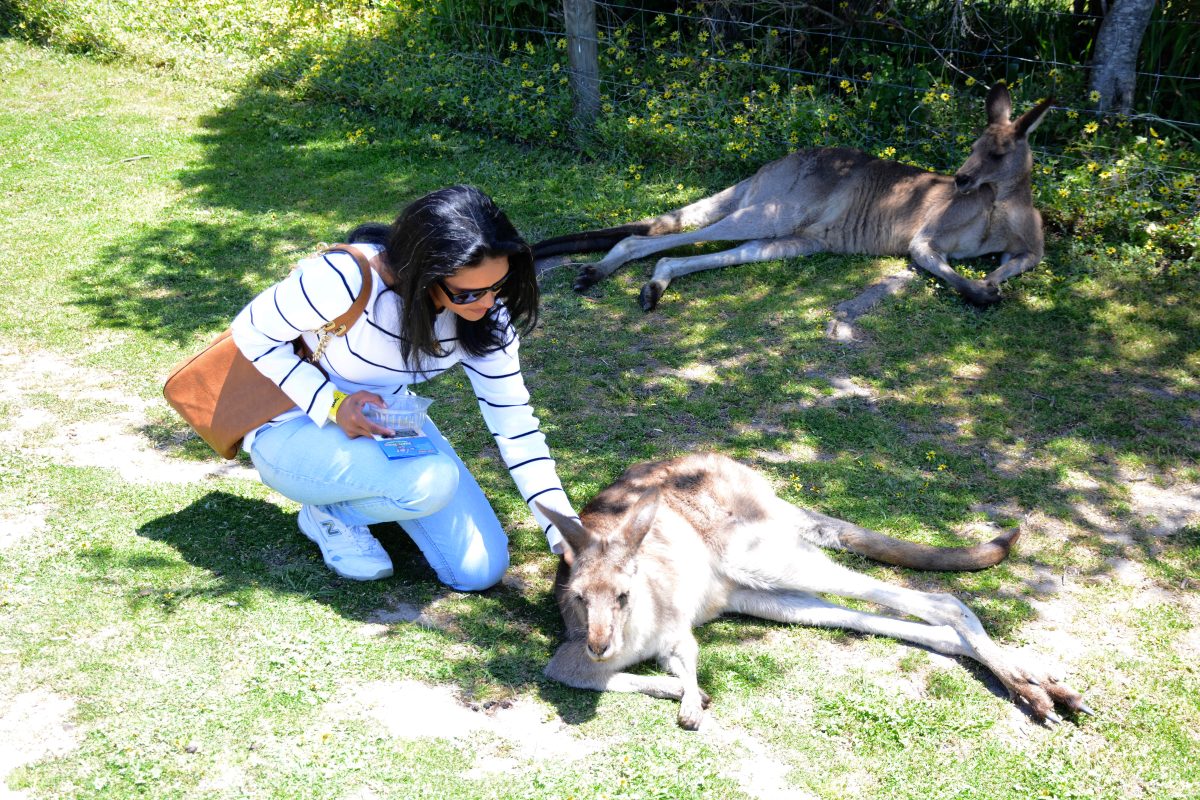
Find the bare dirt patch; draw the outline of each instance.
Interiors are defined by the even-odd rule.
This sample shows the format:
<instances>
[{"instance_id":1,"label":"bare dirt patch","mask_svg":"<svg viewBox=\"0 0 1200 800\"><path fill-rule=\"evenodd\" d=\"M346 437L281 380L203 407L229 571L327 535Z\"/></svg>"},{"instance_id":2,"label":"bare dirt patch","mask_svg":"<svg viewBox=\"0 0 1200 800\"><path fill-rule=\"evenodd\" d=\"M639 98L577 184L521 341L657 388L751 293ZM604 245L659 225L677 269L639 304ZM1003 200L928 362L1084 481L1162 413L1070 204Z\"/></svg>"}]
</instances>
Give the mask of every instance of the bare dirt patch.
<instances>
[{"instance_id":1,"label":"bare dirt patch","mask_svg":"<svg viewBox=\"0 0 1200 800\"><path fill-rule=\"evenodd\" d=\"M452 623L445 615L439 612L436 601L423 608L404 602L396 602L384 608L377 609L369 613L364 624L359 628L359 632L365 637L377 637L389 634L393 626L399 623L412 623L428 628L445 630L449 629Z\"/></svg>"},{"instance_id":2,"label":"bare dirt patch","mask_svg":"<svg viewBox=\"0 0 1200 800\"><path fill-rule=\"evenodd\" d=\"M1177 483L1168 487L1159 486L1148 480L1135 479L1129 481L1130 496L1133 513L1141 522L1142 530L1149 535L1159 537L1173 535L1185 527L1200 524L1200 485Z\"/></svg>"},{"instance_id":3,"label":"bare dirt patch","mask_svg":"<svg viewBox=\"0 0 1200 800\"><path fill-rule=\"evenodd\" d=\"M236 462L190 461L174 458L157 448L143 432L150 410L166 410L165 400L147 401L128 393L110 374L80 365L60 355L44 351L25 354L0 349L0 365L11 378L0 384L0 400L22 410L0 432L0 446L43 456L47 459L78 466L116 469L124 480L134 483L188 483L216 476L257 481L257 472ZM48 396L67 404L83 402L115 410L96 420L59 420L37 400Z\"/></svg>"},{"instance_id":4,"label":"bare dirt patch","mask_svg":"<svg viewBox=\"0 0 1200 800\"><path fill-rule=\"evenodd\" d=\"M17 769L45 758L66 755L79 747L81 735L71 720L75 701L44 689L37 689L16 696L6 707L0 705L0 798L23 798L27 794L6 789L7 777Z\"/></svg>"},{"instance_id":5,"label":"bare dirt patch","mask_svg":"<svg viewBox=\"0 0 1200 800\"><path fill-rule=\"evenodd\" d=\"M848 343L860 340L861 334L854 324L858 319L873 309L886 298L901 293L917 276L915 270L906 268L902 271L891 274L867 288L856 297L838 304L834 309L833 315L826 327L826 336L831 340L843 343Z\"/></svg>"},{"instance_id":6,"label":"bare dirt patch","mask_svg":"<svg viewBox=\"0 0 1200 800\"><path fill-rule=\"evenodd\" d=\"M732 758L722 770L722 774L734 779L746 794L764 800L813 800L817 796L808 792L790 788L787 778L790 768L768 745L741 729L734 727L725 727L709 713L701 727L701 735L710 742L724 748L737 749L742 755Z\"/></svg>"},{"instance_id":7,"label":"bare dirt patch","mask_svg":"<svg viewBox=\"0 0 1200 800\"><path fill-rule=\"evenodd\" d=\"M821 647L821 667L835 678L855 673L876 686L905 699L918 700L927 697L926 683L929 672L935 669L959 669L965 661L906 643L899 647L880 647L876 637L853 634L844 641L827 643ZM905 668L901 661L917 652L923 654L918 667ZM881 608L883 615L894 616Z\"/></svg>"},{"instance_id":8,"label":"bare dirt patch","mask_svg":"<svg viewBox=\"0 0 1200 800\"><path fill-rule=\"evenodd\" d=\"M41 530L45 525L47 507L41 504L37 504L20 509L0 509L0 550L15 545L22 539Z\"/></svg>"},{"instance_id":9,"label":"bare dirt patch","mask_svg":"<svg viewBox=\"0 0 1200 800\"><path fill-rule=\"evenodd\" d=\"M450 687L434 686L410 680L349 685L338 693L344 699L330 707L327 712L334 720L367 717L379 723L396 739L440 738L450 741L475 755L474 764L467 774L476 777L517 768L524 762L553 760L557 762L577 760L607 746L605 740L578 740L557 714L532 700L521 698L479 704L463 702Z\"/></svg>"}]
</instances>

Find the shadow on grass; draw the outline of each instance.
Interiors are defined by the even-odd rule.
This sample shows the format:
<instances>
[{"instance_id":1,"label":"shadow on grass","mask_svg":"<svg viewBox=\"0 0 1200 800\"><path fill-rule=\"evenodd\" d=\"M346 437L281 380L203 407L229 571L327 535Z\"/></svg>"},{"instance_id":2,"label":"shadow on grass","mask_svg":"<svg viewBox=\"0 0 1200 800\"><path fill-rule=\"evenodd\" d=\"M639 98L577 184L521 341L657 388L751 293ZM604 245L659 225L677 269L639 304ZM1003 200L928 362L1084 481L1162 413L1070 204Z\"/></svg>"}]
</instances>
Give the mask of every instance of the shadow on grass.
<instances>
[{"instance_id":1,"label":"shadow on grass","mask_svg":"<svg viewBox=\"0 0 1200 800\"><path fill-rule=\"evenodd\" d=\"M298 532L294 514L282 512L275 504L214 490L176 512L150 520L137 529L140 536L170 545L186 561L215 577L208 590L215 597L240 593L250 588L310 597L326 604L347 618L363 620L397 590L396 584L417 596L430 595L437 584L414 545L415 558L388 536L390 551L396 554L397 577L394 582L356 582L339 578L322 563L318 549Z\"/></svg>"},{"instance_id":2,"label":"shadow on grass","mask_svg":"<svg viewBox=\"0 0 1200 800\"><path fill-rule=\"evenodd\" d=\"M488 696L499 686L516 688L537 685L547 699L561 709L564 720L581 723L595 714L595 696L548 684L541 674L549 655L546 642L556 642L561 626L552 598L531 598L502 584L485 592L463 595L440 585L421 553L398 525L380 525L372 528L393 559L394 577L365 583L336 577L321 561L318 549L296 531L295 517L266 502L214 490L180 510L145 523L136 530L141 537L169 545L189 564L205 571L211 580L178 584L153 582L130 599L135 606L153 605L168 614L189 597L253 605L253 589L295 596L324 604L345 618L366 623L376 622L400 605L425 613L420 621L388 623L387 637L400 637L411 623L444 635L448 645L468 642L477 656L455 658L453 672L465 698ZM150 556L121 564L151 574L175 569L174 560ZM98 565L116 557L115 553L97 550L88 555ZM454 604L449 611L437 610L444 603Z\"/></svg>"}]
</instances>

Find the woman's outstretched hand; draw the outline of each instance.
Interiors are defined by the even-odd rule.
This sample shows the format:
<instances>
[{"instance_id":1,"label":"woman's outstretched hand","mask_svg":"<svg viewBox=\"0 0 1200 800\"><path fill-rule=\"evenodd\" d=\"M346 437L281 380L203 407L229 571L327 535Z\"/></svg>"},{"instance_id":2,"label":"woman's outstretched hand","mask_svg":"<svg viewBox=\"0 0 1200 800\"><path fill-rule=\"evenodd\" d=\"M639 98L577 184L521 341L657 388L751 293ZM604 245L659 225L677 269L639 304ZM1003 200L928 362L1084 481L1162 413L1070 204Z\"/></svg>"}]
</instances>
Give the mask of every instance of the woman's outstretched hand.
<instances>
[{"instance_id":1,"label":"woman's outstretched hand","mask_svg":"<svg viewBox=\"0 0 1200 800\"><path fill-rule=\"evenodd\" d=\"M360 390L347 396L338 408L336 416L336 424L351 438L375 435L393 435L395 431L366 419L363 409L368 402L383 408L387 405L379 395L364 390Z\"/></svg>"}]
</instances>

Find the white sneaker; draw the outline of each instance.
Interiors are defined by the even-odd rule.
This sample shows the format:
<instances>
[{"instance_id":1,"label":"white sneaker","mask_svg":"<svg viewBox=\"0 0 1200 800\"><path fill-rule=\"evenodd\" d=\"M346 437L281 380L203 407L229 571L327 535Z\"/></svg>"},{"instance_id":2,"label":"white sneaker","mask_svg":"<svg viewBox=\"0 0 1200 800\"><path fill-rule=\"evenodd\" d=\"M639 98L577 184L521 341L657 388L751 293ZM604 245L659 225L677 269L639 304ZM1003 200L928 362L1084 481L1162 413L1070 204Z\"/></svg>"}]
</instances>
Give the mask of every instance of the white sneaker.
<instances>
[{"instance_id":1,"label":"white sneaker","mask_svg":"<svg viewBox=\"0 0 1200 800\"><path fill-rule=\"evenodd\" d=\"M320 547L326 565L338 575L353 580L374 580L393 575L393 566L389 556L366 526L349 526L327 512L323 507L314 505L303 505L298 517L298 525L301 532Z\"/></svg>"}]
</instances>

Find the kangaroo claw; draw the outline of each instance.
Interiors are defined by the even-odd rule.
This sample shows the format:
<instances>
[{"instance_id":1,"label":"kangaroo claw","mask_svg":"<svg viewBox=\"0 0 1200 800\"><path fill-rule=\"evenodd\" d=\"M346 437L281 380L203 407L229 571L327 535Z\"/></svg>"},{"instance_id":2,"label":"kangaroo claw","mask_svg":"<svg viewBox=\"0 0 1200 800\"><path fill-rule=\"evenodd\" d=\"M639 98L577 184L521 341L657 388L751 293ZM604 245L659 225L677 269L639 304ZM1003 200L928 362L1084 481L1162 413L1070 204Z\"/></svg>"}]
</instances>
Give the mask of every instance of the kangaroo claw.
<instances>
[{"instance_id":1,"label":"kangaroo claw","mask_svg":"<svg viewBox=\"0 0 1200 800\"><path fill-rule=\"evenodd\" d=\"M1085 704L1080 703L1074 710L1077 712L1090 716L1096 716L1096 714L1090 707Z\"/></svg>"},{"instance_id":2,"label":"kangaroo claw","mask_svg":"<svg viewBox=\"0 0 1200 800\"><path fill-rule=\"evenodd\" d=\"M703 720L704 712L702 705L697 699L686 699L682 702L678 717L678 724L683 728L687 730L698 730Z\"/></svg>"},{"instance_id":3,"label":"kangaroo claw","mask_svg":"<svg viewBox=\"0 0 1200 800\"><path fill-rule=\"evenodd\" d=\"M600 281L602 277L593 265L584 265L580 269L573 284L573 289L578 292L582 292L593 286Z\"/></svg>"},{"instance_id":4,"label":"kangaroo claw","mask_svg":"<svg viewBox=\"0 0 1200 800\"><path fill-rule=\"evenodd\" d=\"M1056 679L1050 671L1030 666L1022 666L1018 663L1010 662L1006 665L993 664L997 676L1009 691L1012 700L1025 708L1033 719L1049 726L1060 723L1064 720L1056 711L1056 707L1073 714L1077 712L1090 713L1080 693Z\"/></svg>"},{"instance_id":5,"label":"kangaroo claw","mask_svg":"<svg viewBox=\"0 0 1200 800\"><path fill-rule=\"evenodd\" d=\"M969 303L979 307L985 307L997 304L1001 301L1001 293L999 287L985 281L972 281L968 287L963 288L960 292Z\"/></svg>"},{"instance_id":6,"label":"kangaroo claw","mask_svg":"<svg viewBox=\"0 0 1200 800\"><path fill-rule=\"evenodd\" d=\"M641 307L644 312L648 312L654 310L662 296L664 289L657 281L652 281L647 283L642 287L639 298Z\"/></svg>"}]
</instances>

